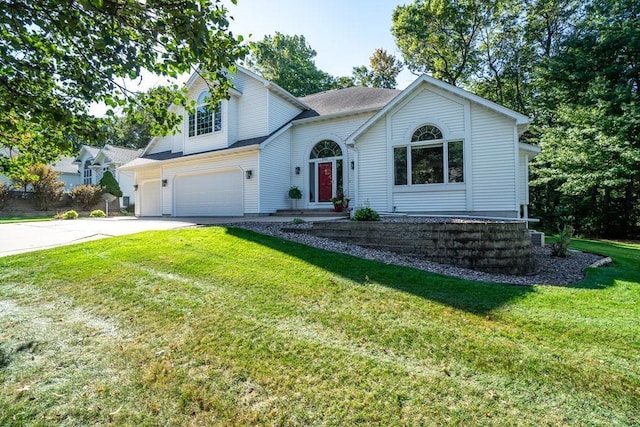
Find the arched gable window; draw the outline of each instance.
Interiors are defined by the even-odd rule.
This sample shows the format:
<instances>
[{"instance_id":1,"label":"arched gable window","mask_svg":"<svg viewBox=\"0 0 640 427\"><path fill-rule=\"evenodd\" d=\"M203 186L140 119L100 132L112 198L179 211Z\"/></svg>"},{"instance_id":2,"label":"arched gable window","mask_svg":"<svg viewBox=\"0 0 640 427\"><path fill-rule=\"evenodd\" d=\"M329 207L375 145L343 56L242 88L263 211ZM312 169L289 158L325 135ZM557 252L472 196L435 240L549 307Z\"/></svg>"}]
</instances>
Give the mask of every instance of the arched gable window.
<instances>
[{"instance_id":1,"label":"arched gable window","mask_svg":"<svg viewBox=\"0 0 640 427\"><path fill-rule=\"evenodd\" d=\"M444 184L464 182L463 165L463 141L459 140L450 141L444 139L444 134L438 127L430 124L420 125L412 134L410 142L405 145L394 147L394 185Z\"/></svg>"},{"instance_id":2,"label":"arched gable window","mask_svg":"<svg viewBox=\"0 0 640 427\"><path fill-rule=\"evenodd\" d=\"M411 141L412 142L435 140L443 139L443 135L439 128L435 126L431 125L424 125L415 130L412 136Z\"/></svg>"},{"instance_id":3,"label":"arched gable window","mask_svg":"<svg viewBox=\"0 0 640 427\"><path fill-rule=\"evenodd\" d=\"M197 136L219 131L221 130L222 126L221 103L219 101L214 111L208 104L210 97L209 93L206 91L202 91L198 97L196 103L197 104L195 113L189 113L188 126L188 133L189 137Z\"/></svg>"}]
</instances>

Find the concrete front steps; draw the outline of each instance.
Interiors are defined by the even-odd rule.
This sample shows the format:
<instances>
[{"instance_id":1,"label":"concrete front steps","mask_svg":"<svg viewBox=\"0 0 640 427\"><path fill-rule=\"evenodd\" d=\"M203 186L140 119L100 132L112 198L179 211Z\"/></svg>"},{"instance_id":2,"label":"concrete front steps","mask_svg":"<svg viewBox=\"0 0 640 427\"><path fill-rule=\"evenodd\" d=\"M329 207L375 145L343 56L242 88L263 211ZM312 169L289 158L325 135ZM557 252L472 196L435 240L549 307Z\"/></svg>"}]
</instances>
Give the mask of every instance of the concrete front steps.
<instances>
[{"instance_id":1,"label":"concrete front steps","mask_svg":"<svg viewBox=\"0 0 640 427\"><path fill-rule=\"evenodd\" d=\"M309 217L326 217L345 218L349 218L349 211L350 210L346 209L341 212L335 212L334 209L329 208L325 209L301 209L279 210L275 213L271 214L271 216L302 217L300 218Z\"/></svg>"}]
</instances>

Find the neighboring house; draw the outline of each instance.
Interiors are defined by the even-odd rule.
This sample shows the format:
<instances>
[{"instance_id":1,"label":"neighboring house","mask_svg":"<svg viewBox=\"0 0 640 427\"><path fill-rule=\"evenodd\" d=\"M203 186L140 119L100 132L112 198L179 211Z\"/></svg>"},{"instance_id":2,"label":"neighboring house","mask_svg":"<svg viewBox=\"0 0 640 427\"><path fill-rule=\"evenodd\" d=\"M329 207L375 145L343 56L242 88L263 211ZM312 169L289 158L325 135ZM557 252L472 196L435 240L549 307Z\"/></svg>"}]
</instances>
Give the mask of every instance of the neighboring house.
<instances>
[{"instance_id":1,"label":"neighboring house","mask_svg":"<svg viewBox=\"0 0 640 427\"><path fill-rule=\"evenodd\" d=\"M123 195L120 199L120 207L126 207L133 203L134 197L134 179L133 172L122 171L118 170L120 166L137 158L142 152L142 150L135 150L118 147L106 144L103 148L83 145L75 159L74 163L78 169L81 180L81 184L92 185L97 185L102 178L105 171L110 171L118 182Z\"/></svg>"},{"instance_id":2,"label":"neighboring house","mask_svg":"<svg viewBox=\"0 0 640 427\"><path fill-rule=\"evenodd\" d=\"M59 180L65 183L64 189L65 193L71 191L74 187L79 185L82 183L78 168L78 166L74 163L75 159L74 157L61 157L59 161L52 165L53 170L60 174Z\"/></svg>"},{"instance_id":3,"label":"neighboring house","mask_svg":"<svg viewBox=\"0 0 640 427\"><path fill-rule=\"evenodd\" d=\"M59 161L51 165L52 169L60 174L60 181L65 182L64 191L68 192L74 187L80 184L80 179L77 166L73 164L74 157L61 157ZM4 147L0 149L0 156L10 157L17 154ZM0 182L6 185L10 186L13 184L11 179L4 174L0 174Z\"/></svg>"},{"instance_id":4,"label":"neighboring house","mask_svg":"<svg viewBox=\"0 0 640 427\"><path fill-rule=\"evenodd\" d=\"M528 160L539 152L539 148L519 142L519 136L529 127L527 117L463 90L424 75L403 91L357 87L334 90L299 98L248 70L238 66L238 73L232 77L234 88L213 112L205 106L207 86L197 74L188 80L189 96L197 102L197 112L188 115L181 107L170 107L185 116L180 133L152 139L141 157L121 167L119 171L135 172L136 214L142 216L229 216L262 215L289 208L288 189L295 184L303 191L302 208L309 209L332 207L331 198L340 193L350 196L354 207L366 205L380 212L462 215L517 218L527 216L528 194Z\"/></svg>"}]
</instances>

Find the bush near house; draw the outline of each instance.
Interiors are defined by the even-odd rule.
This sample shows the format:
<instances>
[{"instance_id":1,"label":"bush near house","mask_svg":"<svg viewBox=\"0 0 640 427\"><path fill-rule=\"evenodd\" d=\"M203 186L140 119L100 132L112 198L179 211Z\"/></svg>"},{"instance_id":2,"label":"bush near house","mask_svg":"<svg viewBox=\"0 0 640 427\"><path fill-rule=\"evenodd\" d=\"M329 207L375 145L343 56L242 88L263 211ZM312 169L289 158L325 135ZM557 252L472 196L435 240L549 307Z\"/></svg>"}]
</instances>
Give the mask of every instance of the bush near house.
<instances>
[{"instance_id":1,"label":"bush near house","mask_svg":"<svg viewBox=\"0 0 640 427\"><path fill-rule=\"evenodd\" d=\"M77 219L79 215L78 214L75 210L69 210L60 215L61 218L66 220Z\"/></svg>"},{"instance_id":2,"label":"bush near house","mask_svg":"<svg viewBox=\"0 0 640 427\"><path fill-rule=\"evenodd\" d=\"M373 209L367 206L368 207L362 207L357 209L354 215L353 219L356 221L380 221L380 215Z\"/></svg>"},{"instance_id":3,"label":"bush near house","mask_svg":"<svg viewBox=\"0 0 640 427\"><path fill-rule=\"evenodd\" d=\"M110 171L105 171L102 178L99 183L99 185L104 188L104 192L111 194L117 197L122 197L122 192L117 181L113 175Z\"/></svg>"},{"instance_id":4,"label":"bush near house","mask_svg":"<svg viewBox=\"0 0 640 427\"><path fill-rule=\"evenodd\" d=\"M60 200L63 193L64 183L58 180L60 175L50 167L45 165L37 164L32 166L28 170L28 175L27 184L31 184L32 188L33 198L36 209L41 210L47 210L51 204Z\"/></svg>"},{"instance_id":5,"label":"bush near house","mask_svg":"<svg viewBox=\"0 0 640 427\"><path fill-rule=\"evenodd\" d=\"M90 185L81 185L72 189L71 194L74 201L84 210L89 210L101 201L102 187L98 186Z\"/></svg>"},{"instance_id":6,"label":"bush near house","mask_svg":"<svg viewBox=\"0 0 640 427\"><path fill-rule=\"evenodd\" d=\"M106 217L106 215L104 211L100 210L94 210L90 213L90 217L97 218L102 218Z\"/></svg>"}]
</instances>

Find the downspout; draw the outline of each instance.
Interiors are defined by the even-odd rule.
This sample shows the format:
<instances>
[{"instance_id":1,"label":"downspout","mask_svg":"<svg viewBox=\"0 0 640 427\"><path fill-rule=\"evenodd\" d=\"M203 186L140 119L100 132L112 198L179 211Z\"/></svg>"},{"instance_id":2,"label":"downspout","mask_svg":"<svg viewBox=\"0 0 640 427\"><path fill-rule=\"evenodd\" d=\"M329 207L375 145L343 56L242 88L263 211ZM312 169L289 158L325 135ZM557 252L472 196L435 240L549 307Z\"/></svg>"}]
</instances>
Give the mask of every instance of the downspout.
<instances>
[{"instance_id":1,"label":"downspout","mask_svg":"<svg viewBox=\"0 0 640 427\"><path fill-rule=\"evenodd\" d=\"M354 142L353 148L354 162L354 171L353 169L354 177L354 196L353 200L354 200L353 208L350 214L353 219L355 212L359 205L359 154Z\"/></svg>"}]
</instances>

